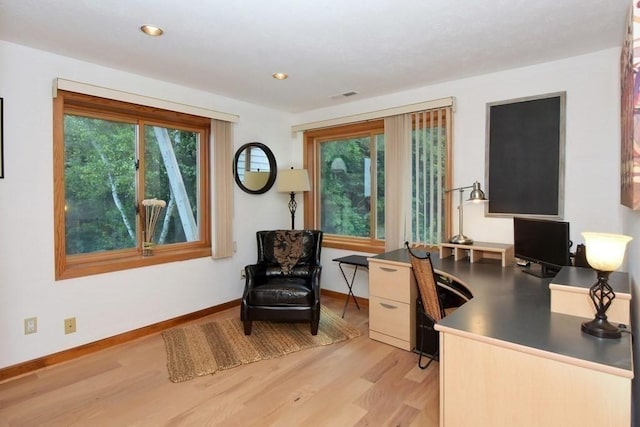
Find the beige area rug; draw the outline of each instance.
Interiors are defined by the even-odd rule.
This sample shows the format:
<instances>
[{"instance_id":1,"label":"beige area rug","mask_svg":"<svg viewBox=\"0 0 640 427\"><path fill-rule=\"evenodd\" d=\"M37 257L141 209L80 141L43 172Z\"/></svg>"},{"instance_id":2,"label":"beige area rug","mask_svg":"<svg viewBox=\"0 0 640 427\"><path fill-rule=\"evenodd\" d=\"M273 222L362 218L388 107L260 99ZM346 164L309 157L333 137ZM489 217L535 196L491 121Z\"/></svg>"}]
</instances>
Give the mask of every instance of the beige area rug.
<instances>
[{"instance_id":1,"label":"beige area rug","mask_svg":"<svg viewBox=\"0 0 640 427\"><path fill-rule=\"evenodd\" d=\"M332 344L359 336L362 332L329 310L321 307L319 330L316 336L311 335L309 323L286 323L254 321L251 336L245 336L242 323L239 318L230 319L166 330L163 334L167 352L169 377L172 382L181 382L241 365L267 359L275 358L297 351L314 347Z\"/></svg>"}]
</instances>

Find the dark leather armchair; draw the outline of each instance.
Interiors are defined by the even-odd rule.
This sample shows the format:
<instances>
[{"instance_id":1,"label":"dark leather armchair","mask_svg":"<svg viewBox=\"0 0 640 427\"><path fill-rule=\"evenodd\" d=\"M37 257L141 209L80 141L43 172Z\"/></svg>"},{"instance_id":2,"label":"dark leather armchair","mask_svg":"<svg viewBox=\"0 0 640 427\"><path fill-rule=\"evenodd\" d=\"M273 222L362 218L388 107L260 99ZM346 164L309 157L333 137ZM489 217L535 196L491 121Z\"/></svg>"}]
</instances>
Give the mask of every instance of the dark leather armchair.
<instances>
[{"instance_id":1,"label":"dark leather armchair","mask_svg":"<svg viewBox=\"0 0 640 427\"><path fill-rule=\"evenodd\" d=\"M257 263L245 266L246 282L241 305L241 319L244 324L245 335L251 335L252 320L309 321L312 335L317 335L320 316L320 278L321 272L320 257L323 232L318 230L274 230L274 231L257 231L257 242L258 258Z\"/></svg>"}]
</instances>

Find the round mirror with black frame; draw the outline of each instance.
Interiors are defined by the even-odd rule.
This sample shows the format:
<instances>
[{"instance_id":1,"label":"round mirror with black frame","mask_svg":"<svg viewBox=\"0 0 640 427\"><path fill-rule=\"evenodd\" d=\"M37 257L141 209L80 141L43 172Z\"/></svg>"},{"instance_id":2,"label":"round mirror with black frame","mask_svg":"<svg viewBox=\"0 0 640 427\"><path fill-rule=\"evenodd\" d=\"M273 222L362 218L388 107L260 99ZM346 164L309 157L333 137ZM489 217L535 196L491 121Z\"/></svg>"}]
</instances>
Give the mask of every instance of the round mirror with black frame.
<instances>
[{"instance_id":1,"label":"round mirror with black frame","mask_svg":"<svg viewBox=\"0 0 640 427\"><path fill-rule=\"evenodd\" d=\"M262 194L268 191L272 187L275 182L277 173L277 167L276 160L272 152L265 144L258 142L251 142L243 145L237 150L234 159L233 168L235 181L242 190L250 194Z\"/></svg>"}]
</instances>

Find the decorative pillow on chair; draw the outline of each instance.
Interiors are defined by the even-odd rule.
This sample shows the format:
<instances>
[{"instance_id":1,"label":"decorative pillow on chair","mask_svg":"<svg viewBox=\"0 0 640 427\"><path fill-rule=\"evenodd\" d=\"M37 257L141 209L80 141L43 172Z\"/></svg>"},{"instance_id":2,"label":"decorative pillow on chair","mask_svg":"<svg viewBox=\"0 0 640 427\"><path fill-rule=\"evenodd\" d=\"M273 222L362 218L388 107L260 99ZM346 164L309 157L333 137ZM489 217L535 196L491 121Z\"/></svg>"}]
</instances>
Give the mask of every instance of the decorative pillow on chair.
<instances>
[{"instance_id":1,"label":"decorative pillow on chair","mask_svg":"<svg viewBox=\"0 0 640 427\"><path fill-rule=\"evenodd\" d=\"M283 274L287 275L291 274L292 269L298 262L303 252L303 232L300 230L275 230L274 249L274 256L281 268Z\"/></svg>"}]
</instances>

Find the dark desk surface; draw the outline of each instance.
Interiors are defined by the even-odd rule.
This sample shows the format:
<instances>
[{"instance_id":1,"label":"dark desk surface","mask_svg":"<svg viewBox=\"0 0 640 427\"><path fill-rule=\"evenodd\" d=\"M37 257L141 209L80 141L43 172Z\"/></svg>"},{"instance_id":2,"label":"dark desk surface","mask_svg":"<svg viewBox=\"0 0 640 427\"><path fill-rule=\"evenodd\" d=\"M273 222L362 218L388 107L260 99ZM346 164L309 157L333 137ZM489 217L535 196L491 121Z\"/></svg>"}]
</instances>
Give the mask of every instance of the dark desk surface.
<instances>
[{"instance_id":1,"label":"dark desk surface","mask_svg":"<svg viewBox=\"0 0 640 427\"><path fill-rule=\"evenodd\" d=\"M471 291L474 298L439 322L436 328L451 333L460 333L504 342L510 347L524 346L542 355L546 354L561 360L569 358L598 370L598 365L604 365L605 372L616 371L619 376L633 377L631 336L625 333L621 339L600 339L581 332L581 323L588 319L557 313L550 312L550 291L548 286L552 278L543 279L524 273L517 266L502 268L499 262L491 260L470 263L466 260L454 261L452 256L441 260L436 252L431 254L435 271L461 283ZM383 261L410 264L409 256L405 248L371 257Z\"/></svg>"},{"instance_id":2,"label":"dark desk surface","mask_svg":"<svg viewBox=\"0 0 640 427\"><path fill-rule=\"evenodd\" d=\"M555 277L551 280L551 284L562 286L566 286L588 290L597 280L595 272L591 268L573 267L563 267ZM631 292L631 286L628 274L620 272L612 272L609 277L608 282L617 295L626 294L630 296Z\"/></svg>"}]
</instances>

